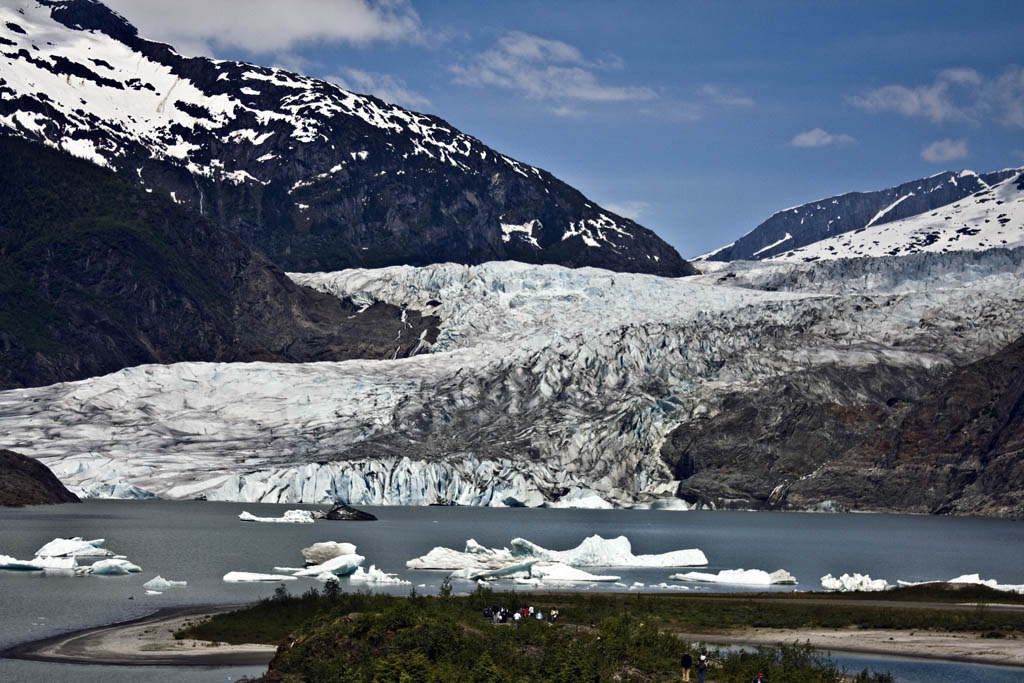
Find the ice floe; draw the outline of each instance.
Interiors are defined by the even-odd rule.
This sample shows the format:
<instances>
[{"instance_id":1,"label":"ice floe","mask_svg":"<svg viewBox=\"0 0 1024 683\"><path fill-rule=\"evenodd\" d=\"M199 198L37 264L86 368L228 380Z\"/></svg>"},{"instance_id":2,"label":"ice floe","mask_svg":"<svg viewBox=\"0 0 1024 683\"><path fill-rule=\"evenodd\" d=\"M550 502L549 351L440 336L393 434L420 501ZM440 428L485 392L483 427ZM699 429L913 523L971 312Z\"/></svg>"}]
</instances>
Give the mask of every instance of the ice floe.
<instances>
[{"instance_id":1,"label":"ice floe","mask_svg":"<svg viewBox=\"0 0 1024 683\"><path fill-rule=\"evenodd\" d=\"M302 554L306 561L311 564L320 564L335 557L343 555L356 554L356 546L351 543L328 541L330 542L323 542L315 543L308 547L301 550Z\"/></svg>"},{"instance_id":2,"label":"ice floe","mask_svg":"<svg viewBox=\"0 0 1024 683\"><path fill-rule=\"evenodd\" d=\"M278 574L266 574L236 571L232 571L223 576L223 581L234 583L263 582L273 582L298 580L293 576Z\"/></svg>"},{"instance_id":3,"label":"ice floe","mask_svg":"<svg viewBox=\"0 0 1024 683\"><path fill-rule=\"evenodd\" d=\"M366 571L361 567L357 567L350 577L350 581L354 583L367 583L397 585L408 585L412 582L401 579L396 574L386 573L372 565Z\"/></svg>"},{"instance_id":4,"label":"ice floe","mask_svg":"<svg viewBox=\"0 0 1024 683\"><path fill-rule=\"evenodd\" d=\"M620 576L597 575L586 572L565 564L559 563L543 564L539 563L530 566L530 576L545 583L560 582L572 583L583 582L614 582L619 580Z\"/></svg>"},{"instance_id":5,"label":"ice floe","mask_svg":"<svg viewBox=\"0 0 1024 683\"><path fill-rule=\"evenodd\" d=\"M733 569L731 570L722 570L716 574L703 572L690 572L673 574L669 578L673 580L737 585L749 585L764 586L781 584L794 586L797 582L794 576L782 568L773 572L754 569L749 570L741 569Z\"/></svg>"},{"instance_id":6,"label":"ice floe","mask_svg":"<svg viewBox=\"0 0 1024 683\"><path fill-rule=\"evenodd\" d=\"M892 586L884 579L873 579L868 575L864 575L857 573L851 575L843 573L838 579L829 574L821 577L821 585L825 590L843 592L875 592L887 590Z\"/></svg>"},{"instance_id":7,"label":"ice floe","mask_svg":"<svg viewBox=\"0 0 1024 683\"><path fill-rule=\"evenodd\" d=\"M89 566L82 566L75 569L76 573L82 575L90 574L94 575L115 576L125 575L133 573L138 573L142 571L141 567L125 559L118 559L113 558L100 560Z\"/></svg>"},{"instance_id":8,"label":"ice floe","mask_svg":"<svg viewBox=\"0 0 1024 683\"><path fill-rule=\"evenodd\" d=\"M187 581L177 581L164 579L163 577L159 575L143 584L143 588L153 591L162 591L174 587L183 587L187 586Z\"/></svg>"},{"instance_id":9,"label":"ice floe","mask_svg":"<svg viewBox=\"0 0 1024 683\"><path fill-rule=\"evenodd\" d=\"M77 565L75 557L35 557L31 560L20 560L13 557L5 555L0 555L0 569L18 571L41 571L50 569L61 570L73 570Z\"/></svg>"},{"instance_id":10,"label":"ice floe","mask_svg":"<svg viewBox=\"0 0 1024 683\"><path fill-rule=\"evenodd\" d=\"M315 577L324 573L330 573L339 576L347 576L355 572L357 568L361 566L365 560L364 556L355 553L337 556L319 564L311 566L295 572L294 576Z\"/></svg>"},{"instance_id":11,"label":"ice floe","mask_svg":"<svg viewBox=\"0 0 1024 683\"><path fill-rule=\"evenodd\" d=\"M465 550L461 552L448 548L436 547L423 556L406 561L409 569L485 570L498 570L525 563L530 560L564 564L573 567L678 567L707 565L707 558L700 549L677 550L659 554L633 555L630 541L624 535L609 540L595 535L585 538L578 547L562 551L547 549L522 538L514 538L507 548L488 548L471 539L467 541Z\"/></svg>"},{"instance_id":12,"label":"ice floe","mask_svg":"<svg viewBox=\"0 0 1024 683\"><path fill-rule=\"evenodd\" d=\"M297 509L287 511L280 517L259 517L245 511L241 512L238 516L241 521L269 523L314 523L315 519L311 511Z\"/></svg>"},{"instance_id":13,"label":"ice floe","mask_svg":"<svg viewBox=\"0 0 1024 683\"><path fill-rule=\"evenodd\" d=\"M36 551L35 555L41 557L108 557L114 553L101 547L105 539L84 540L81 536L72 538L57 538L46 544Z\"/></svg>"}]
</instances>

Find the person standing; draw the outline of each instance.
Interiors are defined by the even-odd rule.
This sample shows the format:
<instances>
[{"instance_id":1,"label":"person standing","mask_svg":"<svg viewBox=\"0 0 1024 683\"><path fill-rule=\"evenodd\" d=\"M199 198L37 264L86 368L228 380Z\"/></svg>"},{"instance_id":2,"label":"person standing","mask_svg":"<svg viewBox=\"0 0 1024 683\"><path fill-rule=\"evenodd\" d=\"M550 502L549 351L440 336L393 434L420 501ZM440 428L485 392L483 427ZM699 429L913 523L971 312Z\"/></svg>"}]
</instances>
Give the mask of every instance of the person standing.
<instances>
[{"instance_id":1,"label":"person standing","mask_svg":"<svg viewBox=\"0 0 1024 683\"><path fill-rule=\"evenodd\" d=\"M697 666L698 674L698 683L704 683L707 670L708 666L708 661L706 655L702 654L699 658Z\"/></svg>"},{"instance_id":2,"label":"person standing","mask_svg":"<svg viewBox=\"0 0 1024 683\"><path fill-rule=\"evenodd\" d=\"M690 670L693 664L692 656L689 652L685 652L681 658L681 664L683 672L683 677L682 679L684 683L688 683L690 680Z\"/></svg>"}]
</instances>

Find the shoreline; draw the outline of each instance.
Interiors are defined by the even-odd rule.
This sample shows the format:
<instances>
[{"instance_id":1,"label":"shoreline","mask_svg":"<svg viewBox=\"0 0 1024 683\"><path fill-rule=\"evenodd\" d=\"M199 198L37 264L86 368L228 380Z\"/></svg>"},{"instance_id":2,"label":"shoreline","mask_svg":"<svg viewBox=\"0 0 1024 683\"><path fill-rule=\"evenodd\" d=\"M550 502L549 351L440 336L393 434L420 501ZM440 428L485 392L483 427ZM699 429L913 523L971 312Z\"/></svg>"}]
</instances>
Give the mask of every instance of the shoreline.
<instances>
[{"instance_id":1,"label":"shoreline","mask_svg":"<svg viewBox=\"0 0 1024 683\"><path fill-rule=\"evenodd\" d=\"M65 663L128 666L231 666L268 665L277 648L267 644L213 645L207 641L175 640L172 634L187 622L251 606L247 604L164 607L148 615L130 620L81 630L15 645L0 652L0 658ZM676 637L711 647L747 647L807 644L825 654L832 652L1024 668L1024 638L983 638L980 634L876 629L799 629L735 628L713 633L672 632Z\"/></svg>"},{"instance_id":2,"label":"shoreline","mask_svg":"<svg viewBox=\"0 0 1024 683\"><path fill-rule=\"evenodd\" d=\"M187 622L244 608L250 604L232 604L161 608L146 616L102 626L89 628L14 645L0 652L0 658L72 664L96 664L122 666L188 666L207 667L267 665L276 653L276 646L261 644L230 645L226 644L211 644L206 641L176 640L172 634Z\"/></svg>"}]
</instances>

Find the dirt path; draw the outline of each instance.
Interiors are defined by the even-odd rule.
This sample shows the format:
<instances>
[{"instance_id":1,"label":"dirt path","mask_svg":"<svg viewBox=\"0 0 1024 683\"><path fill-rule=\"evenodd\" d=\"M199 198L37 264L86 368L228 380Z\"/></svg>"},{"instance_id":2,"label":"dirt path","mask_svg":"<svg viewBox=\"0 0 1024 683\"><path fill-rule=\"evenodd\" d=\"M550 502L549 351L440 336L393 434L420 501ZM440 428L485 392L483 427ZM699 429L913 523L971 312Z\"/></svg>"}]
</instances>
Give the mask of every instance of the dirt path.
<instances>
[{"instance_id":1,"label":"dirt path","mask_svg":"<svg viewBox=\"0 0 1024 683\"><path fill-rule=\"evenodd\" d=\"M176 640L172 634L187 622L199 620L212 615L242 608L246 605L165 608L149 616L127 622L85 630L19 645L0 653L3 657L53 662L106 664L138 666L142 665L231 666L268 664L277 648L269 645L259 644L228 645L189 640Z\"/></svg>"}]
</instances>

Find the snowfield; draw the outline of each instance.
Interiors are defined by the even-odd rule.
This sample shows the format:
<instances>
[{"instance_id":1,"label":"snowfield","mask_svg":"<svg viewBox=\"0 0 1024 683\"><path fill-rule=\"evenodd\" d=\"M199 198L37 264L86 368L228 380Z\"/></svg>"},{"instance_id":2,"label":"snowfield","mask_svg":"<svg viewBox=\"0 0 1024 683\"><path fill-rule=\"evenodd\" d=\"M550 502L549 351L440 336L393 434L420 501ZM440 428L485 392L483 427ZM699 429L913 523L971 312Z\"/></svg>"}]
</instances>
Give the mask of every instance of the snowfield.
<instances>
[{"instance_id":1,"label":"snowfield","mask_svg":"<svg viewBox=\"0 0 1024 683\"><path fill-rule=\"evenodd\" d=\"M675 426L711 411L724 392L757 390L785 375L814 368L858 369L895 366L936 372L992 354L1024 331L1024 249L982 251L800 263L705 264L707 275L682 279L504 262L470 267L450 264L292 275L294 281L366 304L381 301L436 314L443 320L438 340L415 357L394 360L299 364L187 363L141 366L78 382L0 392L0 426L8 447L41 459L67 486L94 495L289 503L521 505L602 506L648 505L674 496L677 482L658 454L664 438ZM828 398L856 405L857 394Z\"/></svg>"}]
</instances>

